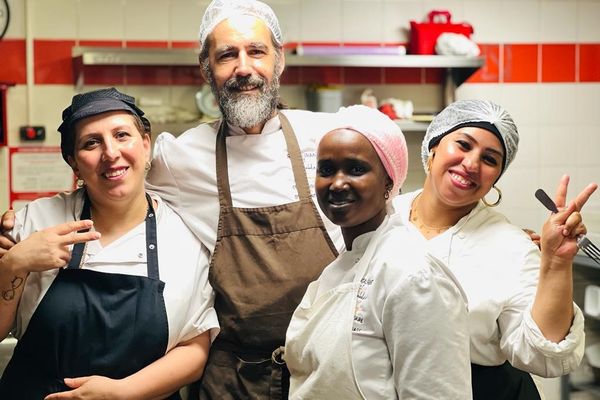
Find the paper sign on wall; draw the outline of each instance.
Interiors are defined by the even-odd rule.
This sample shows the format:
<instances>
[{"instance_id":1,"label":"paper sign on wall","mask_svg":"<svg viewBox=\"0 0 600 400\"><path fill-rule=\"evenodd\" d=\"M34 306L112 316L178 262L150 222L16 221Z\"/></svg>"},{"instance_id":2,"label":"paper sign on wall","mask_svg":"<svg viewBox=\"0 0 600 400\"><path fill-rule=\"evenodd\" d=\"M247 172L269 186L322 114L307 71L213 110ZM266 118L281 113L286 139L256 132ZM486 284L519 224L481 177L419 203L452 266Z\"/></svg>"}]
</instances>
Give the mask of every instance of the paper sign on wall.
<instances>
[{"instance_id":1,"label":"paper sign on wall","mask_svg":"<svg viewBox=\"0 0 600 400\"><path fill-rule=\"evenodd\" d=\"M40 197L50 196L59 192L72 190L74 186L74 176L71 169L62 158L60 147L9 147L9 200L11 208L18 209L22 207L30 201Z\"/></svg>"}]
</instances>

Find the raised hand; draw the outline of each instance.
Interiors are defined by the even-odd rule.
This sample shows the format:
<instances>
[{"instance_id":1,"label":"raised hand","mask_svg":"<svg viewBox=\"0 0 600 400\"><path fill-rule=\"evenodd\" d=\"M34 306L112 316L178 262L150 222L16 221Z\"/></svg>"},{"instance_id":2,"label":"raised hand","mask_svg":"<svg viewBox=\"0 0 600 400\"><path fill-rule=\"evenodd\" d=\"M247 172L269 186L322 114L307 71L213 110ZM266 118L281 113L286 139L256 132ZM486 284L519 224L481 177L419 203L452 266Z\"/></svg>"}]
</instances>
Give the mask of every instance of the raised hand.
<instances>
[{"instance_id":1,"label":"raised hand","mask_svg":"<svg viewBox=\"0 0 600 400\"><path fill-rule=\"evenodd\" d=\"M558 213L552 213L546 221L542 229L541 238L541 249L543 253L552 258L556 257L561 260L572 260L578 251L576 239L580 234L585 234L587 230L583 222L580 212L583 207L598 186L595 182L588 185L572 200L567 205L567 194L569 181L569 177L565 175L561 179L557 188L554 201L558 209Z\"/></svg>"},{"instance_id":2,"label":"raised hand","mask_svg":"<svg viewBox=\"0 0 600 400\"><path fill-rule=\"evenodd\" d=\"M9 258L4 261L16 272L38 272L63 267L70 261L71 253L69 246L77 243L100 239L100 233L93 231L81 233L77 231L90 228L94 223L90 220L83 220L64 223L32 234L24 240L14 245L5 256Z\"/></svg>"}]
</instances>

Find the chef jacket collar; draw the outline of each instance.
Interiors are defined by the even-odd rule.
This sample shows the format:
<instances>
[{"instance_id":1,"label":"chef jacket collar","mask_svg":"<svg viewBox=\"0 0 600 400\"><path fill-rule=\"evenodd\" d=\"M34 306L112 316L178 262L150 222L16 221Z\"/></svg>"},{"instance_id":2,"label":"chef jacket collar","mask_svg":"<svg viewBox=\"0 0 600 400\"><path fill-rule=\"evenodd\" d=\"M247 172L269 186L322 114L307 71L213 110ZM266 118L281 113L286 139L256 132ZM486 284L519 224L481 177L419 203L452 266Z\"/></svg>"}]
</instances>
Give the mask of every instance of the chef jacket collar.
<instances>
[{"instance_id":1,"label":"chef jacket collar","mask_svg":"<svg viewBox=\"0 0 600 400\"><path fill-rule=\"evenodd\" d=\"M274 133L281 130L281 123L277 115L267 121L264 126L260 134L269 134ZM246 132L242 128L234 126L228 124L229 132L228 132L230 136L237 136L246 135Z\"/></svg>"}]
</instances>

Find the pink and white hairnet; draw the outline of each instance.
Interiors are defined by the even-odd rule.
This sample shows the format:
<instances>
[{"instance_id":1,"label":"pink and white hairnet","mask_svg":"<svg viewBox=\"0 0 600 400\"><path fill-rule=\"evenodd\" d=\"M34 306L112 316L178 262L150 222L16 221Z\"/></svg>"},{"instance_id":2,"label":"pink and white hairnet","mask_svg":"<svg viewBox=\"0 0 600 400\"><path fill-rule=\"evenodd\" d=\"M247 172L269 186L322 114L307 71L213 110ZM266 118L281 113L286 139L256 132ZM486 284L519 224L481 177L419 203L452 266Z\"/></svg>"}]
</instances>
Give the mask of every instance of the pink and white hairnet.
<instances>
[{"instance_id":1,"label":"pink and white hairnet","mask_svg":"<svg viewBox=\"0 0 600 400\"><path fill-rule=\"evenodd\" d=\"M261 1L253 0L213 0L208 6L203 16L199 32L199 41L202 48L208 36L219 23L229 18L243 15L254 17L263 21L272 33L275 40L280 46L283 42L282 32L277 18L271 7Z\"/></svg>"},{"instance_id":2,"label":"pink and white hairnet","mask_svg":"<svg viewBox=\"0 0 600 400\"><path fill-rule=\"evenodd\" d=\"M386 115L375 109L362 105L355 105L341 108L336 114L340 125L335 129L351 129L360 133L369 140L379 157L387 173L393 182L393 186L390 198L398 194L406 178L408 166L408 154L406 140L399 126Z\"/></svg>"}]
</instances>

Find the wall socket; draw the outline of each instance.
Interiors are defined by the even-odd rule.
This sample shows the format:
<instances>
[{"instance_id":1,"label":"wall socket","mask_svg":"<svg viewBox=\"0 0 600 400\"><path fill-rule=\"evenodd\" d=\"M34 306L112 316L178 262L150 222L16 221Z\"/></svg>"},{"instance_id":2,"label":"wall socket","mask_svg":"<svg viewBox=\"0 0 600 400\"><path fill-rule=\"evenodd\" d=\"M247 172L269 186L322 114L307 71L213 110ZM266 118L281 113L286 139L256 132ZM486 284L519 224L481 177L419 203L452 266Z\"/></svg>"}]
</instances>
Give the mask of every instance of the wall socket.
<instances>
[{"instance_id":1,"label":"wall socket","mask_svg":"<svg viewBox=\"0 0 600 400\"><path fill-rule=\"evenodd\" d=\"M20 138L21 141L45 141L45 126L23 126L19 128Z\"/></svg>"}]
</instances>

